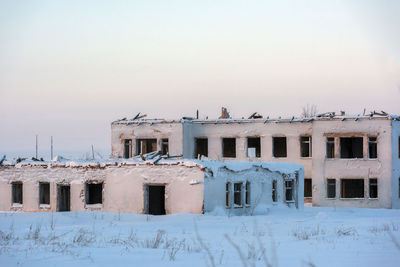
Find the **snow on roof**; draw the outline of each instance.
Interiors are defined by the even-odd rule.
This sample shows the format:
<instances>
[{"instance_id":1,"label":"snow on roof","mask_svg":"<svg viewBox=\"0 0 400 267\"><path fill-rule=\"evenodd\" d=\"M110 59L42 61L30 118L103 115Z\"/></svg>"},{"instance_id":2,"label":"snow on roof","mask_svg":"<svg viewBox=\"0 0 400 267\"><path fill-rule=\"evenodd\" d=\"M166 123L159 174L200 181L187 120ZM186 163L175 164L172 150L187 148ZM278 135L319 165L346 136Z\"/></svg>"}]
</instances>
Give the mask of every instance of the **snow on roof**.
<instances>
[{"instance_id":1,"label":"snow on roof","mask_svg":"<svg viewBox=\"0 0 400 267\"><path fill-rule=\"evenodd\" d=\"M171 159L141 160L140 158L124 159L92 160L69 160L59 156L51 161L45 161L23 160L19 162L15 161L15 160L3 162L3 166L8 167L22 168L23 167L32 167L55 168L59 167L70 168L97 168L129 166L171 166L176 165L188 167L190 168L195 167L202 169L209 169L215 173L221 168L225 168L235 172L244 171L256 167L267 169L273 172L288 173L286 174L293 173L304 168L300 164L277 162L223 162L210 160L182 159Z\"/></svg>"}]
</instances>

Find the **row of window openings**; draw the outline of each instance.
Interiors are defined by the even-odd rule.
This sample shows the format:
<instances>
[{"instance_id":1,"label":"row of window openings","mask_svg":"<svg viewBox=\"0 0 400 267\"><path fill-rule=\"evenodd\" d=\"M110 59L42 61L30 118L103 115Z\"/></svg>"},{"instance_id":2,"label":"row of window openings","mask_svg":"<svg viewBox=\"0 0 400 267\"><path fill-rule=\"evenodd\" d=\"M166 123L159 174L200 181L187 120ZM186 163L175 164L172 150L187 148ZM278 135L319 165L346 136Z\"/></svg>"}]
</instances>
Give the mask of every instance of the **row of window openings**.
<instances>
[{"instance_id":1,"label":"row of window openings","mask_svg":"<svg viewBox=\"0 0 400 267\"><path fill-rule=\"evenodd\" d=\"M250 181L244 182L237 182L233 183L229 182L226 183L226 206L227 208L249 206L251 205L250 192L251 192ZM284 182L285 188L285 202L293 202L294 200L293 194L294 186L294 180L288 180ZM277 187L277 181L273 179L272 184L272 202L278 202ZM232 197L232 191L233 193L233 200Z\"/></svg>"},{"instance_id":2,"label":"row of window openings","mask_svg":"<svg viewBox=\"0 0 400 267\"><path fill-rule=\"evenodd\" d=\"M135 155L139 155L146 154L157 151L157 139L136 139L136 151ZM132 139L124 139L123 141L124 145L124 149L123 156L125 158L130 158L133 156L132 145ZM166 137L165 139L161 139L161 154L166 156L169 152L169 147L168 140Z\"/></svg>"},{"instance_id":3,"label":"row of window openings","mask_svg":"<svg viewBox=\"0 0 400 267\"><path fill-rule=\"evenodd\" d=\"M252 158L261 158L261 144L260 137L248 137L247 140L247 157ZM287 157L287 146L286 137L273 137L273 157ZM222 138L222 156L228 158L236 158L236 138ZM195 138L195 152L194 154L196 158L200 156L208 156L208 138ZM300 139L300 157L311 157L312 149L312 144L311 137L307 136L301 136Z\"/></svg>"},{"instance_id":4,"label":"row of window openings","mask_svg":"<svg viewBox=\"0 0 400 267\"><path fill-rule=\"evenodd\" d=\"M363 137L339 137L340 149L340 158L364 158L363 151ZM368 158L374 159L377 158L377 137L368 137ZM335 137L327 137L326 142L326 158L335 158Z\"/></svg>"},{"instance_id":5,"label":"row of window openings","mask_svg":"<svg viewBox=\"0 0 400 267\"><path fill-rule=\"evenodd\" d=\"M349 198L349 199L354 198L364 198L364 179L340 179L340 189L341 193L340 197L344 199ZM378 180L375 178L369 178L369 198L373 199L378 198ZM336 179L327 179L327 198L336 198Z\"/></svg>"},{"instance_id":6,"label":"row of window openings","mask_svg":"<svg viewBox=\"0 0 400 267\"><path fill-rule=\"evenodd\" d=\"M85 183L85 202L87 205L96 204L102 204L102 199L103 183ZM18 204L23 205L23 182L13 182L12 185L12 204ZM50 184L41 182L39 185L39 205L50 205Z\"/></svg>"}]
</instances>

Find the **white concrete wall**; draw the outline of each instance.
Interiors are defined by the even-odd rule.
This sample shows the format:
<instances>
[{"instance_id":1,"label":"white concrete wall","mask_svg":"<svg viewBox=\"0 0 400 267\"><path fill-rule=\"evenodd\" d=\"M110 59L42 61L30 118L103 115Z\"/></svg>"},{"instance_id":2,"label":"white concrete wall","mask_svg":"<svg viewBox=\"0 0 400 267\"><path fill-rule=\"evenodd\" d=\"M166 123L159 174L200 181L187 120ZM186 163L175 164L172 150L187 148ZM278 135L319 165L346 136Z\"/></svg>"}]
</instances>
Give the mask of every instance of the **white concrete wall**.
<instances>
[{"instance_id":1,"label":"white concrete wall","mask_svg":"<svg viewBox=\"0 0 400 267\"><path fill-rule=\"evenodd\" d=\"M144 203L143 184L150 184L165 185L166 194L165 207L167 214L188 212L195 213L203 213L203 186L204 172L198 167L191 167L172 165L163 165L151 166L142 165L138 166L107 167L104 169L55 167L51 168L35 167L26 167L16 168L12 167L0 169L0 210L5 211L15 210L28 211L57 211L57 184L71 184L71 211L81 211L95 209L118 212L143 213ZM103 183L103 205L85 205L85 182L95 180ZM23 205L19 208L13 208L11 201L11 185L12 181L23 181ZM50 182L50 209L41 209L39 206L39 182ZM198 180L200 183L191 183Z\"/></svg>"},{"instance_id":2,"label":"white concrete wall","mask_svg":"<svg viewBox=\"0 0 400 267\"><path fill-rule=\"evenodd\" d=\"M400 164L399 149L400 127L400 121L392 121L392 208L400 209L400 205L399 180L400 178Z\"/></svg>"},{"instance_id":3,"label":"white concrete wall","mask_svg":"<svg viewBox=\"0 0 400 267\"><path fill-rule=\"evenodd\" d=\"M135 139L157 138L157 150L161 150L161 139L168 138L169 146L169 155L182 155L183 151L182 150L183 145L182 142L182 124L179 122L168 122L156 123L152 124L147 122L143 122L142 124L132 123L134 124L111 123L111 144L112 156L117 157L123 157L124 146L123 139L132 139L132 145L133 157L136 152L136 143Z\"/></svg>"},{"instance_id":4,"label":"white concrete wall","mask_svg":"<svg viewBox=\"0 0 400 267\"><path fill-rule=\"evenodd\" d=\"M254 166L248 169L237 171L231 170L225 167L221 167L211 172L205 171L204 190L204 208L205 212L210 212L218 214L238 215L245 214L249 215L266 214L269 208L281 205L285 205L290 207L302 209L304 205L304 172L303 168L299 168L296 172L284 174L277 171L271 171L266 168ZM244 205L240 207L226 207L226 183L229 182L232 184L236 182L242 182L244 187L247 180L250 182L250 196L251 202L249 206ZM285 202L284 180L293 179L294 183L294 202ZM277 202L272 202L272 181L277 180ZM243 187L242 196L244 204L245 192ZM231 199L233 204L233 192L232 190Z\"/></svg>"},{"instance_id":5,"label":"white concrete wall","mask_svg":"<svg viewBox=\"0 0 400 267\"><path fill-rule=\"evenodd\" d=\"M311 136L312 132L312 122L269 122L265 123L262 119L257 121L238 123L228 123L218 122L217 124L211 123L192 123L188 122L184 124L184 158L193 158L195 149L195 138L204 137L208 137L208 157L214 160L223 161L249 161L272 162L285 162L296 163L304 166L305 178L311 178L312 174L312 157L304 158L300 157L300 136ZM287 157L283 158L277 158L273 157L273 146L272 137L286 136L287 140ZM247 137L260 137L261 149L261 158L251 158L247 157ZM236 138L236 158L226 158L222 157L222 138L231 137Z\"/></svg>"},{"instance_id":6,"label":"white concrete wall","mask_svg":"<svg viewBox=\"0 0 400 267\"><path fill-rule=\"evenodd\" d=\"M378 208L391 208L392 196L392 173L391 169L392 155L391 147L392 142L391 127L391 121L386 119L372 119L374 120L362 119L356 121L354 119L343 121L339 120L313 121L313 171L312 175L313 191L313 204L319 206L348 206ZM363 136L364 144L363 149L364 157L361 159L343 159L339 158L340 151L339 138L335 142L336 158L332 159L326 158L326 135L339 137L342 136ZM365 187L364 199L342 199L340 189L340 178L363 178ZM378 143L377 147L378 155L377 159L368 159L368 136L376 136ZM327 190L326 179L329 178L336 179L336 199L327 199ZM368 178L378 178L378 199L370 199Z\"/></svg>"}]
</instances>

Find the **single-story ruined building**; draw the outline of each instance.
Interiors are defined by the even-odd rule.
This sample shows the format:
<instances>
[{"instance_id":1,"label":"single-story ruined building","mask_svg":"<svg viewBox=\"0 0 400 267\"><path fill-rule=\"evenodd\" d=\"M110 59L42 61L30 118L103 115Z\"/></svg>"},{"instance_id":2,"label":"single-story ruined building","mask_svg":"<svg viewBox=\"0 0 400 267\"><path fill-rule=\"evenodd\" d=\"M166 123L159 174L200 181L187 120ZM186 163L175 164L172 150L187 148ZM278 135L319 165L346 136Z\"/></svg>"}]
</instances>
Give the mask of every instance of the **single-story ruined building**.
<instances>
[{"instance_id":1,"label":"single-story ruined building","mask_svg":"<svg viewBox=\"0 0 400 267\"><path fill-rule=\"evenodd\" d=\"M267 212L268 207L283 205L295 208L302 208L304 175L303 167L297 164L252 162L222 162L194 160L180 160L162 159L158 156L151 159L141 160L136 159L101 162L78 162L64 160L60 161L42 162L38 161L6 162L0 165L0 211L74 211L97 210L159 215L163 214L184 213L223 212L231 214L261 214Z\"/></svg>"},{"instance_id":2,"label":"single-story ruined building","mask_svg":"<svg viewBox=\"0 0 400 267\"><path fill-rule=\"evenodd\" d=\"M222 162L244 161L253 162L282 162L295 163L304 166L304 201L316 206L348 206L374 208L400 208L400 116L374 112L362 115L348 115L343 112L337 114L330 112L309 117L297 118L272 118L254 114L247 118L231 118L223 107L221 117L216 119L202 118L183 118L179 120L146 119L139 114L134 118L114 121L111 125L111 142L112 156L118 158L130 158L155 151L161 151L162 154L179 155L186 159L195 159L203 157Z\"/></svg>"}]
</instances>

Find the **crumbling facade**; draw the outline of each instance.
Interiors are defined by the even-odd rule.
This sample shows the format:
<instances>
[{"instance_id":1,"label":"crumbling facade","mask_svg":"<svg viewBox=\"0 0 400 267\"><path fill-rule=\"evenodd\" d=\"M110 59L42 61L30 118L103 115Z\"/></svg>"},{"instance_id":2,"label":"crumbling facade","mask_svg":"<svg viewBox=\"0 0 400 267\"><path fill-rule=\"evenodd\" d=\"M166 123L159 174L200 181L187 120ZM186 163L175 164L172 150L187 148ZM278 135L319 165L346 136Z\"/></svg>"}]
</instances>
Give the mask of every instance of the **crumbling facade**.
<instances>
[{"instance_id":1,"label":"crumbling facade","mask_svg":"<svg viewBox=\"0 0 400 267\"><path fill-rule=\"evenodd\" d=\"M76 211L97 210L158 215L180 213L193 213L214 212L239 215L265 214L268 208L281 205L302 209L303 203L303 167L295 164L257 163L242 162L228 163L210 161L164 160L155 158L144 160L122 160L102 162L40 162L24 161L19 163L7 162L0 167L0 211Z\"/></svg>"},{"instance_id":2,"label":"crumbling facade","mask_svg":"<svg viewBox=\"0 0 400 267\"><path fill-rule=\"evenodd\" d=\"M261 162L286 162L304 165L304 190L305 202L318 206L349 206L379 208L400 208L400 126L399 117L384 113L352 116L341 114L327 113L307 118L272 119L254 114L248 119L232 119L224 109L219 119L207 119L187 118L177 121L139 119L129 120L119 120L112 123L112 156L117 157L132 157L158 150L165 144L170 155L182 155L184 159L205 158L226 162L238 161ZM144 150L143 140L152 140L156 148ZM137 152L128 155L127 150Z\"/></svg>"}]
</instances>

